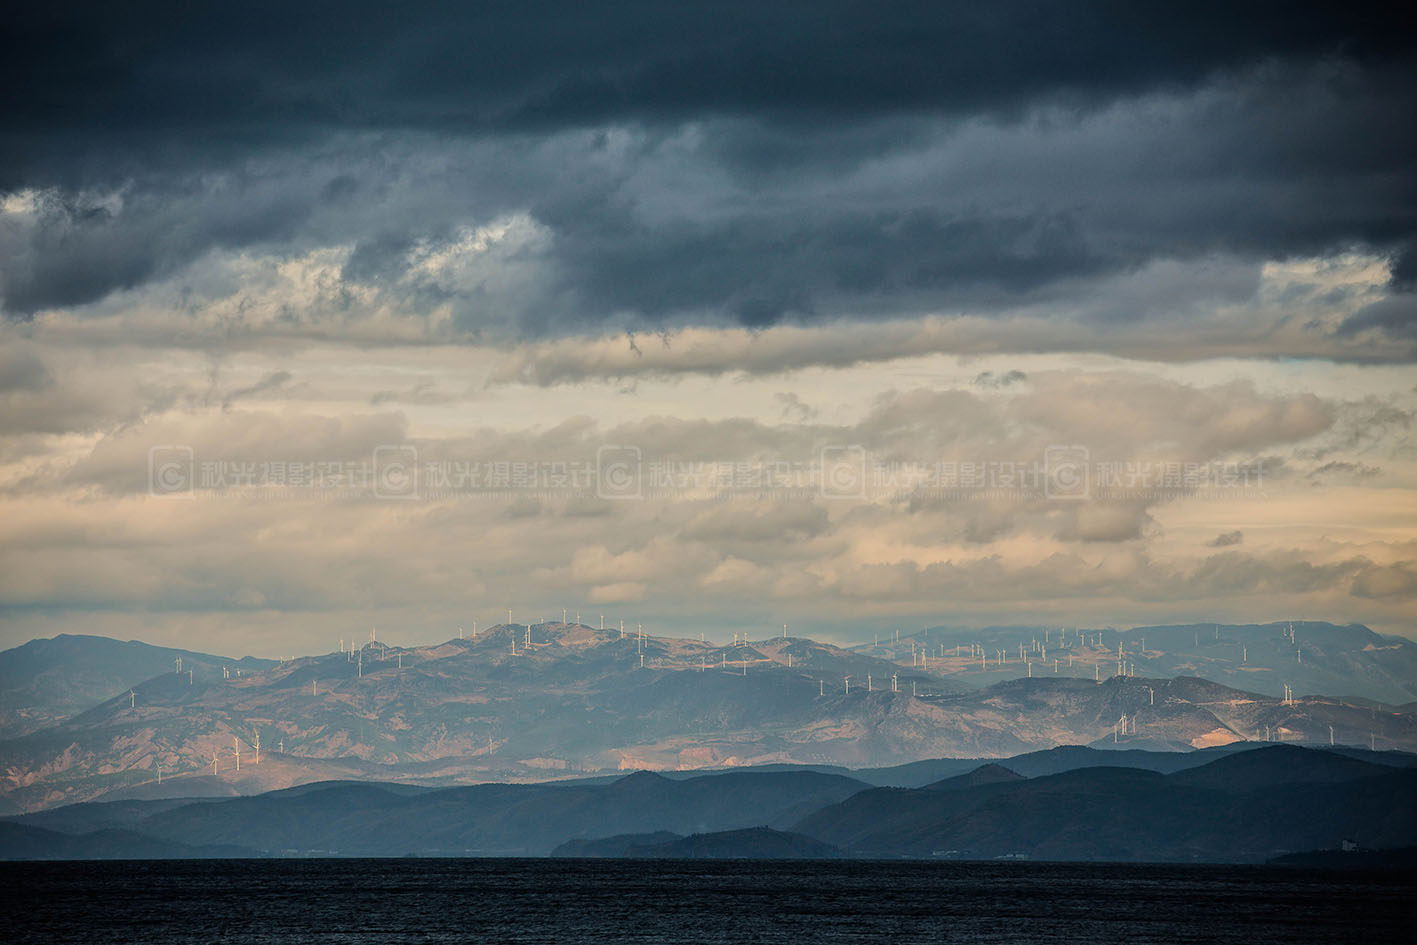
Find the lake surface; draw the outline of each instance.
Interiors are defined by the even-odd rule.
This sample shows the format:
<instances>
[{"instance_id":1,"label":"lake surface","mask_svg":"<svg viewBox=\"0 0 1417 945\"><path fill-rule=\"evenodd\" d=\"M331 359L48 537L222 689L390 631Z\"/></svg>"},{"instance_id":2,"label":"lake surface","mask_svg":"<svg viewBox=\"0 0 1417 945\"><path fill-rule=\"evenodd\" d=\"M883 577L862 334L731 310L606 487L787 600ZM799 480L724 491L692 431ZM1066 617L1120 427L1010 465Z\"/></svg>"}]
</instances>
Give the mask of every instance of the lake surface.
<instances>
[{"instance_id":1,"label":"lake surface","mask_svg":"<svg viewBox=\"0 0 1417 945\"><path fill-rule=\"evenodd\" d=\"M547 860L333 859L39 863L0 863L0 938L9 943L371 943L751 943L919 942L998 943L1190 943L1408 943L1417 941L1414 875L1397 873L1343 873L1258 867L1085 864L835 861L824 862Z\"/></svg>"}]
</instances>

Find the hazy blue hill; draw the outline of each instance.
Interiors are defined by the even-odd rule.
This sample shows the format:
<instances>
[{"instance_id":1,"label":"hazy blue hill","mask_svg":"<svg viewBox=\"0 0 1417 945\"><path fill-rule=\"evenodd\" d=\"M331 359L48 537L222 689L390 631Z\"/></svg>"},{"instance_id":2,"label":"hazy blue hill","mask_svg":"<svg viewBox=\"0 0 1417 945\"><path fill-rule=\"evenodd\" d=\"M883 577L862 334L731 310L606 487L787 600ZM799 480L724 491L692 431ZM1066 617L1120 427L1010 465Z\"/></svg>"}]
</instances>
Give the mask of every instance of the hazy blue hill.
<instances>
[{"instance_id":1,"label":"hazy blue hill","mask_svg":"<svg viewBox=\"0 0 1417 945\"><path fill-rule=\"evenodd\" d=\"M280 791L249 797L201 802L152 815L135 826L143 832L169 841L198 845L235 844L274 853L287 850L328 851L367 847L358 840L410 799L375 784L333 784L319 789L289 792Z\"/></svg>"},{"instance_id":2,"label":"hazy blue hill","mask_svg":"<svg viewBox=\"0 0 1417 945\"><path fill-rule=\"evenodd\" d=\"M1417 767L1417 754L1401 751L1386 751L1382 750L1374 751L1364 747L1359 747L1339 745L1328 749L1335 753L1381 765L1398 768L1404 768Z\"/></svg>"},{"instance_id":3,"label":"hazy blue hill","mask_svg":"<svg viewBox=\"0 0 1417 945\"><path fill-rule=\"evenodd\" d=\"M1170 783L1201 787L1239 793L1270 787L1300 783L1325 783L1349 781L1392 773L1389 767L1329 751L1317 751L1289 745L1266 745L1249 751L1233 753L1203 765L1180 771L1171 776Z\"/></svg>"},{"instance_id":4,"label":"hazy blue hill","mask_svg":"<svg viewBox=\"0 0 1417 945\"><path fill-rule=\"evenodd\" d=\"M1329 849L1286 854L1267 861L1272 865L1329 870L1397 870L1410 871L1417 870L1417 847L1407 847L1397 849L1376 851L1362 850L1349 852Z\"/></svg>"},{"instance_id":5,"label":"hazy blue hill","mask_svg":"<svg viewBox=\"0 0 1417 945\"><path fill-rule=\"evenodd\" d=\"M626 851L632 847L646 847L681 839L681 835L667 831L657 831L651 833L625 834L593 839L578 838L566 841L552 850L550 856L557 857L602 858L621 858L626 856Z\"/></svg>"},{"instance_id":6,"label":"hazy blue hill","mask_svg":"<svg viewBox=\"0 0 1417 945\"><path fill-rule=\"evenodd\" d=\"M796 821L807 812L849 796L866 786L852 779L810 772L730 773L677 781L642 771L608 784L494 784L414 792L395 792L378 785L337 785L198 804L156 814L139 824L141 830L161 838L195 844L235 843L269 851L336 851L350 855L443 854L546 854L569 838L663 831L684 834Z\"/></svg>"},{"instance_id":7,"label":"hazy blue hill","mask_svg":"<svg viewBox=\"0 0 1417 945\"><path fill-rule=\"evenodd\" d=\"M68 834L14 823L0 822L0 859L45 860L109 859L123 860L146 859L232 858L258 856L257 851L237 846L195 846L165 841L134 831L117 828L108 828L79 835Z\"/></svg>"},{"instance_id":8,"label":"hazy blue hill","mask_svg":"<svg viewBox=\"0 0 1417 945\"><path fill-rule=\"evenodd\" d=\"M1163 751L1135 748L1102 748L1079 745L1065 745L997 759L997 763L1024 777L1037 777L1078 768L1106 766L1133 767L1167 773L1201 765L1229 753L1254 749L1263 743L1237 742L1227 746L1199 750ZM940 758L881 768L871 768L848 772L855 777L877 787L920 787L968 773L988 760L979 758ZM1399 758L1410 758L1417 764L1417 757L1393 752Z\"/></svg>"},{"instance_id":9,"label":"hazy blue hill","mask_svg":"<svg viewBox=\"0 0 1417 945\"><path fill-rule=\"evenodd\" d=\"M1070 745L1034 752L1001 761L1010 770L1029 778L1059 773L1080 768L1109 766L1138 768L1161 773L1166 773L1206 763L1208 759L1204 751L1174 752L1161 752L1138 749L1104 750L1078 745ZM1251 745L1240 743L1233 750L1247 750Z\"/></svg>"},{"instance_id":10,"label":"hazy blue hill","mask_svg":"<svg viewBox=\"0 0 1417 945\"><path fill-rule=\"evenodd\" d=\"M979 767L968 773L941 780L925 786L928 790L941 791L956 791L988 784L1007 783L1024 780L1024 777L1001 765L990 763Z\"/></svg>"},{"instance_id":11,"label":"hazy blue hill","mask_svg":"<svg viewBox=\"0 0 1417 945\"><path fill-rule=\"evenodd\" d=\"M62 634L52 638L35 640L0 653L0 739L15 738L68 717L128 691L131 687L164 673L173 673L176 659L180 657L184 674L189 669L202 678L222 676L223 667L250 672L276 665L276 661L247 658L237 659L98 636Z\"/></svg>"},{"instance_id":12,"label":"hazy blue hill","mask_svg":"<svg viewBox=\"0 0 1417 945\"><path fill-rule=\"evenodd\" d=\"M192 797L166 800L140 801L86 802L8 818L8 822L71 834L79 834L112 827L128 827L158 813L196 802Z\"/></svg>"},{"instance_id":13,"label":"hazy blue hill","mask_svg":"<svg viewBox=\"0 0 1417 945\"><path fill-rule=\"evenodd\" d=\"M1374 763L1342 752L1277 745L1230 753L1195 752L1206 764L1166 774L1143 767L1079 767L1027 779L992 762L925 788L874 788L854 779L810 771L735 771L680 779L639 771L616 780L529 784L489 784L437 789L398 784L327 782L232 799L81 804L2 822L5 856L193 856L234 849L271 854L376 856L437 855L700 856L783 857L833 855L899 857L1019 855L1047 859L1259 862L1287 852L1329 848L1348 838L1372 849L1417 844L1417 768ZM1060 758L1122 757L1146 763L1148 753L1071 752ZM813 847L788 834L801 834L828 848Z\"/></svg>"},{"instance_id":14,"label":"hazy blue hill","mask_svg":"<svg viewBox=\"0 0 1417 945\"><path fill-rule=\"evenodd\" d=\"M1369 847L1397 847L1417 842L1417 770L1388 768L1320 750L1277 746L1218 758L1203 766L1167 775L1136 768L1082 768L1026 780L979 785L946 792L914 789L873 789L807 816L793 829L835 845L852 855L927 856L947 851L959 856L991 857L1016 854L1046 859L1213 861L1259 862L1286 851L1336 847L1340 839L1352 838Z\"/></svg>"},{"instance_id":15,"label":"hazy blue hill","mask_svg":"<svg viewBox=\"0 0 1417 945\"><path fill-rule=\"evenodd\" d=\"M801 834L779 831L764 827L697 834L656 843L629 845L623 855L633 858L662 858L685 859L715 858L748 859L829 859L839 855L839 851L829 845Z\"/></svg>"}]
</instances>

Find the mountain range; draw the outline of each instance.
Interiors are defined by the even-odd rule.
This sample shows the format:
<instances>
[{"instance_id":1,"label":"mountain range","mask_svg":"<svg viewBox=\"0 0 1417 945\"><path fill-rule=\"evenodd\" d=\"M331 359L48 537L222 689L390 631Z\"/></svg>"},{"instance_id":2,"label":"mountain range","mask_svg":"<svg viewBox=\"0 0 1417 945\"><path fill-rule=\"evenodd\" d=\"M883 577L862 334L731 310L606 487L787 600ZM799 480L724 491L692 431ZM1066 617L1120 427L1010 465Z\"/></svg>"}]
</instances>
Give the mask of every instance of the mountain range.
<instances>
[{"instance_id":1,"label":"mountain range","mask_svg":"<svg viewBox=\"0 0 1417 945\"><path fill-rule=\"evenodd\" d=\"M876 787L856 778L813 771L741 771L671 777L640 771L616 779L430 788L399 784L345 782L319 783L242 798L105 802L72 805L0 820L0 857L111 856L489 856L522 855L668 857L917 857L1256 862L1308 849L1337 849L1343 841L1375 850L1417 845L1417 755L1271 746L1187 753L1196 764L1165 774L1155 770L1151 752L1061 752L1019 757L1036 766L1049 760L1058 770L1026 778L1009 767L1016 759L978 764L967 773L916 788Z\"/></svg>"},{"instance_id":2,"label":"mountain range","mask_svg":"<svg viewBox=\"0 0 1417 945\"><path fill-rule=\"evenodd\" d=\"M1134 627L1128 630L1021 626L973 628L934 627L854 647L853 651L894 661L917 659L920 653L931 654L930 667L961 683L979 686L1019 676L1023 662L1032 662L1035 675L1052 672L1055 661L1066 674L1093 676L1095 664L1103 677L1120 673L1152 677L1196 676L1249 692L1282 697L1286 684L1294 694L1340 696L1366 704L1399 706L1417 702L1417 643L1403 637L1383 636L1360 624L1340 625L1317 621L1288 621L1245 625L1197 624Z\"/></svg>"},{"instance_id":3,"label":"mountain range","mask_svg":"<svg viewBox=\"0 0 1417 945\"><path fill-rule=\"evenodd\" d=\"M1181 751L1263 741L1417 749L1417 713L1356 696L1275 696L1241 690L1195 677L1142 677L1110 641L1070 630L1060 645L1052 633L1014 645L1012 663L1001 635L970 644L980 656L941 656L940 643L890 641L890 647L846 649L803 638L780 637L726 646L558 623L498 627L433 646L401 648L374 641L329 654L282 661L231 660L83 637L38 641L1 655L4 704L23 708L26 692L35 699L18 736L0 739L0 812L24 812L82 800L246 795L322 780L400 781L431 786L576 778L641 769L672 771L786 764L857 769L910 766L923 759L1003 757L1065 745ZM1406 658L1407 642L1374 645L1372 631L1331 628L1348 648L1329 642L1309 658L1363 661L1387 674ZM86 691L108 696L49 725L29 728L39 717L58 717ZM1160 660L1153 635L1139 648L1135 656ZM975 679L967 663L989 664L991 647L998 662ZM131 681L159 658L167 664L157 675ZM104 655L115 654L104 674L86 674ZM16 665L52 682L25 683ZM66 688L52 683L71 675L88 681ZM943 778L948 762L927 762L932 774Z\"/></svg>"}]
</instances>

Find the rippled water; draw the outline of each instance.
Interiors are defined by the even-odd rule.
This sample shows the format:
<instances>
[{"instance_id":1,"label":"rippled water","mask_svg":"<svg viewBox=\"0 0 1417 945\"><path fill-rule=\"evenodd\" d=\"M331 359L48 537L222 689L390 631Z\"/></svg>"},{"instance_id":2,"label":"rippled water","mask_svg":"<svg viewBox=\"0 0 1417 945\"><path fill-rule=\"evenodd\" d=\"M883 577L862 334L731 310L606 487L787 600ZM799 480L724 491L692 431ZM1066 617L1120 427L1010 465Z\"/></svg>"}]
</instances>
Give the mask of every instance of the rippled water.
<instances>
[{"instance_id":1,"label":"rippled water","mask_svg":"<svg viewBox=\"0 0 1417 945\"><path fill-rule=\"evenodd\" d=\"M474 860L409 859L174 861L0 864L0 939L10 943L317 943L576 942L717 943L949 942L1068 943L1368 943L1416 941L1413 876L1404 874L1351 874L1245 867L1008 863Z\"/></svg>"}]
</instances>

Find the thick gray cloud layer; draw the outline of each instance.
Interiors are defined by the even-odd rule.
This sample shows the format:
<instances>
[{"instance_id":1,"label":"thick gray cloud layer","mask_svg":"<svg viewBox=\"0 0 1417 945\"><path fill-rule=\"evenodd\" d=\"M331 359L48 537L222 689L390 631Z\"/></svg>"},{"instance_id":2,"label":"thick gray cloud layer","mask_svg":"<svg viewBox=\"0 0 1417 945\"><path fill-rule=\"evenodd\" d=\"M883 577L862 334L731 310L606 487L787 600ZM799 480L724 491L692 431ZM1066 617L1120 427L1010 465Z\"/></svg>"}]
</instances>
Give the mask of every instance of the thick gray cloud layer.
<instances>
[{"instance_id":1,"label":"thick gray cloud layer","mask_svg":"<svg viewBox=\"0 0 1417 945\"><path fill-rule=\"evenodd\" d=\"M826 4L477 5L240 7L36 8L14 14L0 59L9 95L0 109L0 191L34 195L28 208L0 217L0 294L11 317L100 302L115 292L176 280L179 295L158 300L179 325L186 305L241 291L201 262L215 252L243 252L277 260L336 245L349 249L330 307L376 290L413 318L446 307L454 336L506 339L723 322L759 327L779 322L990 312L1049 304L1087 322L1187 320L1199 310L1254 294L1254 282L1153 286L1141 297L1095 299L1097 284L1161 261L1227 258L1229 267L1360 249L1392 258L1395 295L1354 311L1330 333L1412 339L1411 268L1417 237L1417 131L1409 120L1417 83L1410 17L1359 4L1194 4L1169 10L1106 2L1058 7ZM423 264L511 221L517 226L455 278Z\"/></svg>"}]
</instances>

